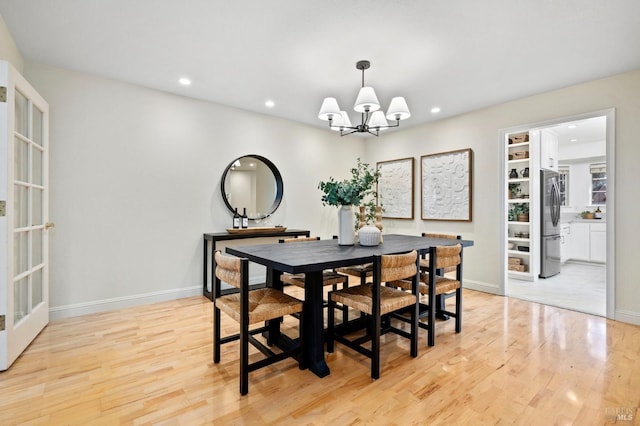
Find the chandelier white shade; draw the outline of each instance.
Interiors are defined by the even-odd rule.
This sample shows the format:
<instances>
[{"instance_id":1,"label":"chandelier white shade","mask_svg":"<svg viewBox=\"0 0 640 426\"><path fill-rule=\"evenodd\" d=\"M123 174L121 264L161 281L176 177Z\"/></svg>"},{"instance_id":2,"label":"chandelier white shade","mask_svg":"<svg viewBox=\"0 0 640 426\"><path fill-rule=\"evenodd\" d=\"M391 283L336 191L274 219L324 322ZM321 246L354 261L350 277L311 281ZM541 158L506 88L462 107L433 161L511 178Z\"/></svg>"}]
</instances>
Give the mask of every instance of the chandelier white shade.
<instances>
[{"instance_id":1,"label":"chandelier white shade","mask_svg":"<svg viewBox=\"0 0 640 426\"><path fill-rule=\"evenodd\" d=\"M348 115L345 111L340 111L339 115L335 116L333 120L333 126L331 126L331 129L335 131L340 131L341 129L348 128L352 127L352 125Z\"/></svg>"},{"instance_id":2,"label":"chandelier white shade","mask_svg":"<svg viewBox=\"0 0 640 426\"><path fill-rule=\"evenodd\" d=\"M353 109L361 114L361 123L353 126L346 111L341 110L335 97L328 97L323 100L318 116L319 119L329 121L329 125L332 130L340 131L341 136L354 133L368 133L377 136L380 131L392 127L399 127L399 122L410 117L411 115L404 97L394 97L391 101L388 109L386 115L380 110L380 103L373 88L369 86L364 86L364 71L370 67L370 61L357 61L356 68L362 71L362 85L355 102ZM395 121L395 124L388 125L387 120Z\"/></svg>"},{"instance_id":3,"label":"chandelier white shade","mask_svg":"<svg viewBox=\"0 0 640 426\"><path fill-rule=\"evenodd\" d=\"M403 120L409 118L411 115L408 107L404 98L405 97L394 97L391 101L386 117L387 119L392 120Z\"/></svg>"},{"instance_id":4,"label":"chandelier white shade","mask_svg":"<svg viewBox=\"0 0 640 426\"><path fill-rule=\"evenodd\" d=\"M354 105L354 110L361 113L378 111L380 109L380 105L377 97L373 88L371 87L362 87L359 92L358 96Z\"/></svg>"},{"instance_id":5,"label":"chandelier white shade","mask_svg":"<svg viewBox=\"0 0 640 426\"><path fill-rule=\"evenodd\" d=\"M319 113L317 118L324 120L330 120L336 116L341 115L338 104L336 99L332 97L326 97L323 102Z\"/></svg>"}]
</instances>

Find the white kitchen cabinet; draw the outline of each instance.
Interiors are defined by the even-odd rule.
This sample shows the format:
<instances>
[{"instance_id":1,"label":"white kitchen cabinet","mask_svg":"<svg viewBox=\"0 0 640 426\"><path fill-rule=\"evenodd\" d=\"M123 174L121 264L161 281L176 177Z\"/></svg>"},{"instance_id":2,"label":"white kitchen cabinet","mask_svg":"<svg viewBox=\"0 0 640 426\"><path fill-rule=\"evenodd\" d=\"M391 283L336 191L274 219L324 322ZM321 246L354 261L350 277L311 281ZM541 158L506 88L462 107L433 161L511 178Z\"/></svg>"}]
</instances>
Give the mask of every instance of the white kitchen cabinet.
<instances>
[{"instance_id":1,"label":"white kitchen cabinet","mask_svg":"<svg viewBox=\"0 0 640 426\"><path fill-rule=\"evenodd\" d=\"M570 229L571 235L569 249L569 259L588 261L590 260L590 227L589 223L577 222L571 222Z\"/></svg>"},{"instance_id":2,"label":"white kitchen cabinet","mask_svg":"<svg viewBox=\"0 0 640 426\"><path fill-rule=\"evenodd\" d=\"M568 240L568 255L569 259L575 260L597 262L606 262L606 223L572 222L570 226L570 237Z\"/></svg>"},{"instance_id":3,"label":"white kitchen cabinet","mask_svg":"<svg viewBox=\"0 0 640 426\"><path fill-rule=\"evenodd\" d=\"M543 169L558 171L558 138L556 134L548 129L543 129L540 133L540 167Z\"/></svg>"},{"instance_id":4,"label":"white kitchen cabinet","mask_svg":"<svg viewBox=\"0 0 640 426\"><path fill-rule=\"evenodd\" d=\"M606 262L606 224L602 223L597 224L590 224L590 260L596 262Z\"/></svg>"}]
</instances>

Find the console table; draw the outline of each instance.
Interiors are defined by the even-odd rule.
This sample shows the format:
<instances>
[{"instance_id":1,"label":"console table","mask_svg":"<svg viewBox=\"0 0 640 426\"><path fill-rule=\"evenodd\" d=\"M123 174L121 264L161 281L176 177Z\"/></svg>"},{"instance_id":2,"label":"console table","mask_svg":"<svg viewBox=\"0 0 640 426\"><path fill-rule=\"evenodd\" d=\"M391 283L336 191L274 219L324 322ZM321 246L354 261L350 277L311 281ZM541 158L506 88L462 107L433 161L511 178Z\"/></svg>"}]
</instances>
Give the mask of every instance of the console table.
<instances>
[{"instance_id":1,"label":"console table","mask_svg":"<svg viewBox=\"0 0 640 426\"><path fill-rule=\"evenodd\" d=\"M216 249L216 243L220 241L237 240L254 238L293 237L301 236L310 237L310 230L287 229L283 231L276 231L267 233L261 232L250 232L251 228L249 230L241 233L230 233L226 232L216 233L207 233L203 234L203 295L213 301L213 292L208 290L208 281L209 271L213 271L213 261L212 254Z\"/></svg>"}]
</instances>

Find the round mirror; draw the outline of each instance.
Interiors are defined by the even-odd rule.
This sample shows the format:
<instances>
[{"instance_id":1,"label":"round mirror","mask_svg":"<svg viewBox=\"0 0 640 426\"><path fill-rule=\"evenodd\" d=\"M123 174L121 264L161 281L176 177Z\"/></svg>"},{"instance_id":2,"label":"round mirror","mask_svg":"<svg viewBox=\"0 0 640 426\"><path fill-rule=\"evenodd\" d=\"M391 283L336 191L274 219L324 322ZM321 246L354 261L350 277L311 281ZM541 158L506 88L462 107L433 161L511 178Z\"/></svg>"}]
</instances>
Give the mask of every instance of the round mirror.
<instances>
[{"instance_id":1,"label":"round mirror","mask_svg":"<svg viewBox=\"0 0 640 426\"><path fill-rule=\"evenodd\" d=\"M236 159L227 166L222 177L221 186L222 196L226 205L232 213L237 209L241 215L246 207L248 219L264 219L273 213L278 207L282 199L283 191L283 182L279 171L271 161L261 156L255 155L247 155Z\"/></svg>"}]
</instances>

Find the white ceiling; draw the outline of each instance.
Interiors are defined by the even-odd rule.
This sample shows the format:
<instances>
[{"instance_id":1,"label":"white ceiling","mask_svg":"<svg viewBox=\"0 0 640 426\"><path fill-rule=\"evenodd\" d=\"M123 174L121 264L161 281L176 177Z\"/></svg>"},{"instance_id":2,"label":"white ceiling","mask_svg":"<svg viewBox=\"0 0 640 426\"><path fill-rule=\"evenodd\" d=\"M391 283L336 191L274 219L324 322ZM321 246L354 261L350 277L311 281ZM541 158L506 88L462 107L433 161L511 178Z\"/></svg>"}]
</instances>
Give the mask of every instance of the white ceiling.
<instances>
[{"instance_id":1,"label":"white ceiling","mask_svg":"<svg viewBox=\"0 0 640 426\"><path fill-rule=\"evenodd\" d=\"M366 83L374 87L385 111L392 96L405 96L413 115L401 125L411 126L573 84L640 68L640 0L329 0L256 0L234 1L199 0L0 0L0 11L24 59L103 76L148 87L319 126L327 125L316 118L323 97L335 96L343 109L351 112L362 76L355 68L357 60L368 59L373 64L365 75ZM193 80L190 87L180 86L176 80L184 76ZM433 105L443 109L438 115L429 113ZM276 105L269 110L263 103L270 98Z\"/></svg>"}]
</instances>

